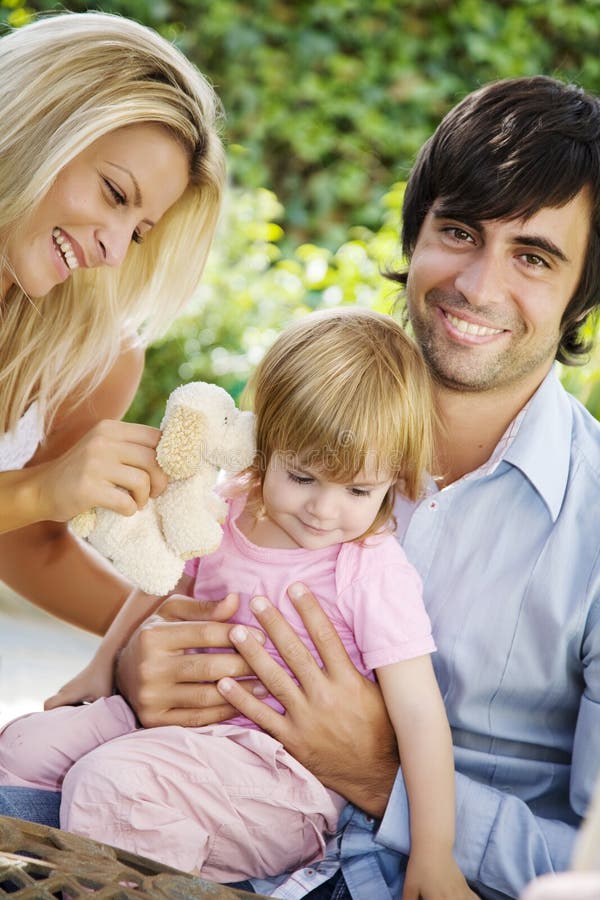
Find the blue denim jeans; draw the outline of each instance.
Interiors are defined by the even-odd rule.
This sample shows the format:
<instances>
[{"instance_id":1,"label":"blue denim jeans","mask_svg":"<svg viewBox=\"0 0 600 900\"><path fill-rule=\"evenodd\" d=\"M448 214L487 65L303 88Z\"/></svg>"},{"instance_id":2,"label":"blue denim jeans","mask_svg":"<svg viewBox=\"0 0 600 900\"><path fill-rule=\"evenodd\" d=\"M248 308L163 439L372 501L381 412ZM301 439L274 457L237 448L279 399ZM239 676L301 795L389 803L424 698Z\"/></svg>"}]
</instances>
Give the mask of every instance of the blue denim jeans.
<instances>
[{"instance_id":1,"label":"blue denim jeans","mask_svg":"<svg viewBox=\"0 0 600 900\"><path fill-rule=\"evenodd\" d=\"M58 828L59 822L60 792L56 792L31 788L2 786L0 790L0 814Z\"/></svg>"}]
</instances>

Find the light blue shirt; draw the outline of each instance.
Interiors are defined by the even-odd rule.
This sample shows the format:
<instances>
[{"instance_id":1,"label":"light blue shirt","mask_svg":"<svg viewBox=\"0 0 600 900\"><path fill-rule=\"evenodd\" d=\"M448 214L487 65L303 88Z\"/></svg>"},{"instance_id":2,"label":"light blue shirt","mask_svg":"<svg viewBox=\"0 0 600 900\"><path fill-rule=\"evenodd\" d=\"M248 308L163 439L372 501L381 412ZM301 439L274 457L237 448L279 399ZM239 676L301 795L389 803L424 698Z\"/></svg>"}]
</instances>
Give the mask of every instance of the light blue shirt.
<instances>
[{"instance_id":1,"label":"light blue shirt","mask_svg":"<svg viewBox=\"0 0 600 900\"><path fill-rule=\"evenodd\" d=\"M514 898L534 876L568 867L576 828L590 798L600 761L600 425L563 388L552 370L528 404L518 433L492 474L474 473L413 505L404 500L397 508L400 541L423 578L425 599L438 648L433 660L453 732L456 770L456 859L467 879ZM278 896L299 897L329 875L337 852L353 900L399 897L409 840L407 797L400 771L380 828L360 811L348 806L325 863L299 872L276 892Z\"/></svg>"}]
</instances>

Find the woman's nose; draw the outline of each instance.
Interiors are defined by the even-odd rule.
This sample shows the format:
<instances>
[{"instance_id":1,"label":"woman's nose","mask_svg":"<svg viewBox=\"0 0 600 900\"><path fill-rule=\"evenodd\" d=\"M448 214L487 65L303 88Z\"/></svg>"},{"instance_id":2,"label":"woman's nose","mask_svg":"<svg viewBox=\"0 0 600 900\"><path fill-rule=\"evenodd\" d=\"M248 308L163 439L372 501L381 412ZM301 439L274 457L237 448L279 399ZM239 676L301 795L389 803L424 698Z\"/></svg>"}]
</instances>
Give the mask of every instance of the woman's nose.
<instances>
[{"instance_id":1,"label":"woman's nose","mask_svg":"<svg viewBox=\"0 0 600 900\"><path fill-rule=\"evenodd\" d=\"M101 265L106 265L114 267L120 266L124 260L131 243L132 238L132 234L131 230L123 225L119 225L111 228L102 230L97 233L97 239L101 252Z\"/></svg>"}]
</instances>

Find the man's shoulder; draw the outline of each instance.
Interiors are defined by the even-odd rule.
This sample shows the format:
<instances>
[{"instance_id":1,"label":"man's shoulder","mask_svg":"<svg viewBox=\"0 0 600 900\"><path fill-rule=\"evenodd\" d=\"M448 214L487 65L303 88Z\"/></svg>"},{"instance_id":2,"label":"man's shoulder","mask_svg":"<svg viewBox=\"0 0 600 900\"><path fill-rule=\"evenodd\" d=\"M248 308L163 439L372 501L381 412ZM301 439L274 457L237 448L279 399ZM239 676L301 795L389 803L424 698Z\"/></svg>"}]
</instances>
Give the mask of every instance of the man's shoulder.
<instances>
[{"instance_id":1,"label":"man's shoulder","mask_svg":"<svg viewBox=\"0 0 600 900\"><path fill-rule=\"evenodd\" d=\"M571 454L573 462L581 462L590 476L600 482L600 423L585 407L577 398L566 392L572 411L573 419L571 443Z\"/></svg>"}]
</instances>

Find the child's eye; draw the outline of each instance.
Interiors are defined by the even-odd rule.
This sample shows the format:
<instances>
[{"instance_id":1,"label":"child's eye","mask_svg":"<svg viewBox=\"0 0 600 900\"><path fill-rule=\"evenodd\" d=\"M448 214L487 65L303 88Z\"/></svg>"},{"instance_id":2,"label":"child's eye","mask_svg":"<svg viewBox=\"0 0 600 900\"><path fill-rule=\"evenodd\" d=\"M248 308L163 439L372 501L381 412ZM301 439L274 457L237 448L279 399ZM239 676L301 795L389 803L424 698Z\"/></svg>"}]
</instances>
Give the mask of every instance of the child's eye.
<instances>
[{"instance_id":1,"label":"child's eye","mask_svg":"<svg viewBox=\"0 0 600 900\"><path fill-rule=\"evenodd\" d=\"M302 476L290 471L287 472L288 477L292 482L305 485L313 483L314 479L308 476Z\"/></svg>"},{"instance_id":2,"label":"child's eye","mask_svg":"<svg viewBox=\"0 0 600 900\"><path fill-rule=\"evenodd\" d=\"M371 491L367 489L354 487L349 488L350 493L354 496L361 497L369 497L371 492Z\"/></svg>"}]
</instances>

